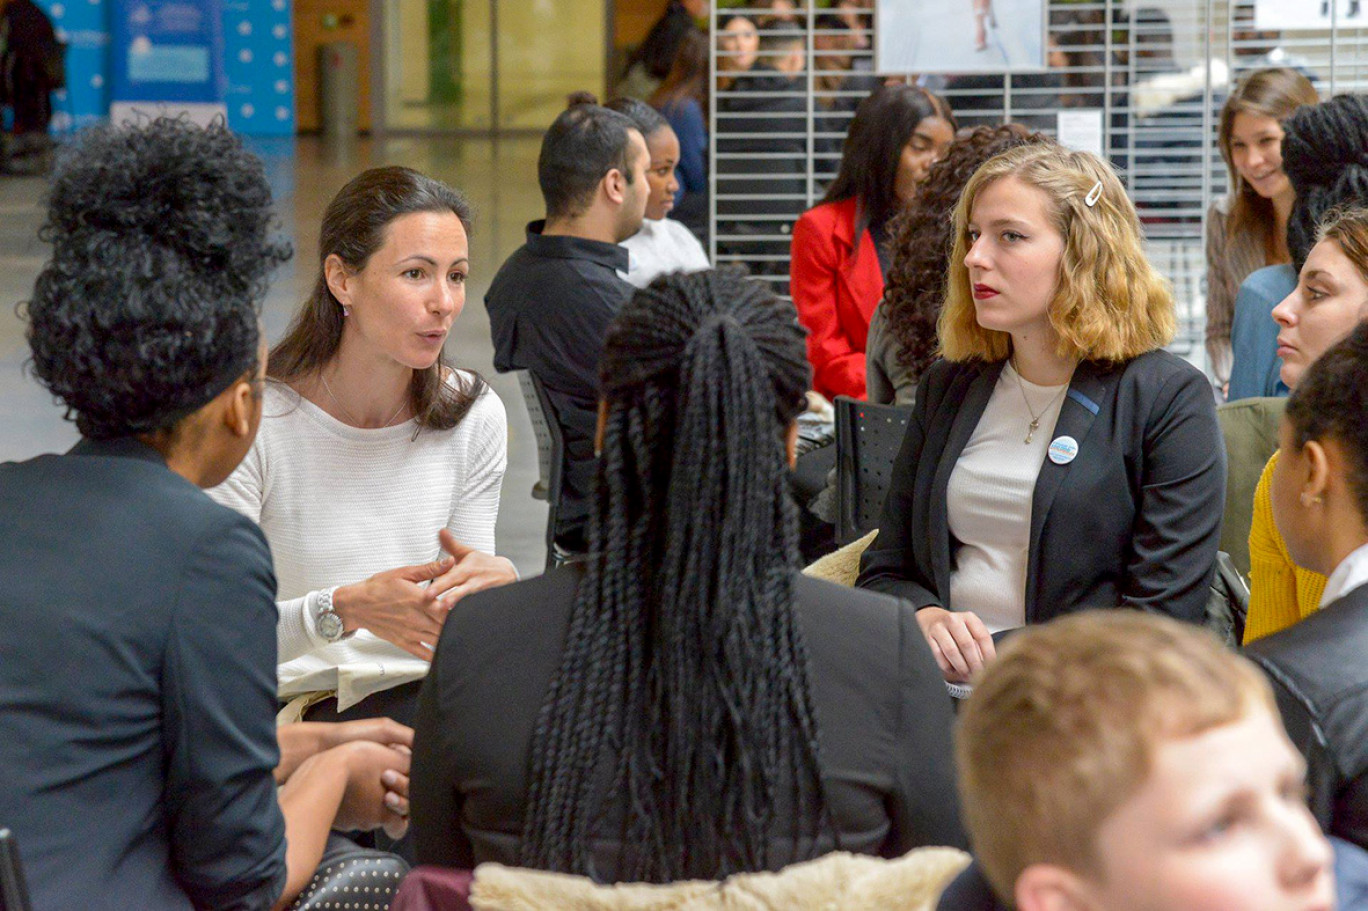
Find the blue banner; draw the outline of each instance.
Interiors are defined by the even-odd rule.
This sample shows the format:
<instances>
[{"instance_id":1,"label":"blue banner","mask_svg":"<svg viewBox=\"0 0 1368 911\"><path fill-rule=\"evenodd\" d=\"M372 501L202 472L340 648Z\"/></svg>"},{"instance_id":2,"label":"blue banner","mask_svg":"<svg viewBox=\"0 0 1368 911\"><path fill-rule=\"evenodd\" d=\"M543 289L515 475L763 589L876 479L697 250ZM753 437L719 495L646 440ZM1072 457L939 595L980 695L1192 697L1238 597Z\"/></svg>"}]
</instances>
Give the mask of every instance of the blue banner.
<instances>
[{"instance_id":1,"label":"blue banner","mask_svg":"<svg viewBox=\"0 0 1368 911\"><path fill-rule=\"evenodd\" d=\"M234 130L254 135L293 135L295 131L294 65L290 3L285 0L222 0L228 82L227 99L229 124Z\"/></svg>"},{"instance_id":2,"label":"blue banner","mask_svg":"<svg viewBox=\"0 0 1368 911\"><path fill-rule=\"evenodd\" d=\"M225 71L222 9L218 0L113 0L110 67L111 103L165 102L180 105L223 105L227 94L227 80Z\"/></svg>"},{"instance_id":3,"label":"blue banner","mask_svg":"<svg viewBox=\"0 0 1368 911\"><path fill-rule=\"evenodd\" d=\"M230 128L249 135L293 135L295 131L293 36L290 0L232 0L169 4L141 3L152 16L152 7L182 7L164 16L159 25L184 26L193 18L202 38L218 33L218 53L208 44L171 41L167 49L153 42L153 53L130 58L127 42L117 54L110 41L119 17L129 15L134 4L121 0L35 0L52 19L60 39L68 43L67 61L68 89L54 94L53 132L62 134L106 120L112 99L128 97L112 93L116 70L127 86L168 85L183 93L193 84L184 80L208 76L199 86L208 89L218 77L219 103L226 103ZM188 16L185 7L201 12L198 17Z\"/></svg>"}]
</instances>

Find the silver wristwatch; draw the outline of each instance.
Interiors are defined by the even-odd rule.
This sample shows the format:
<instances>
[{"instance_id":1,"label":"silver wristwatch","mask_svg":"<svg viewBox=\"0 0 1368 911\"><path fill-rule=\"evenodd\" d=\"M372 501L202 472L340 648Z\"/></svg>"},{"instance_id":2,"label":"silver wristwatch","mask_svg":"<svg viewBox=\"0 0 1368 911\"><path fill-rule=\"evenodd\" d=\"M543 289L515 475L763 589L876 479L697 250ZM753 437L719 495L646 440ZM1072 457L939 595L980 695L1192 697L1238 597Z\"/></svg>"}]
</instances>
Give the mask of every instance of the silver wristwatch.
<instances>
[{"instance_id":1,"label":"silver wristwatch","mask_svg":"<svg viewBox=\"0 0 1368 911\"><path fill-rule=\"evenodd\" d=\"M336 587L320 590L317 596L314 620L317 631L327 642L334 643L346 637L343 621L336 613L333 606L333 597Z\"/></svg>"}]
</instances>

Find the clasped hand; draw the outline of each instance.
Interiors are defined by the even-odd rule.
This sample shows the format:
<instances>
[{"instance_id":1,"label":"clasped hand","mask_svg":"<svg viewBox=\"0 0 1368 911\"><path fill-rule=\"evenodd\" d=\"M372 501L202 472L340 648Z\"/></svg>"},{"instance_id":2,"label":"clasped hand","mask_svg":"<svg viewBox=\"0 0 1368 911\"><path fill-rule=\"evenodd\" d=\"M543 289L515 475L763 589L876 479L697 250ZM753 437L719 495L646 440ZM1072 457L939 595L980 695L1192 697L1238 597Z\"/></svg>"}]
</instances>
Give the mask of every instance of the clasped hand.
<instances>
[{"instance_id":1,"label":"clasped hand","mask_svg":"<svg viewBox=\"0 0 1368 911\"><path fill-rule=\"evenodd\" d=\"M991 633L981 619L971 612L952 612L937 606L928 606L917 611L917 620L945 679L953 683L963 683L995 657L995 648Z\"/></svg>"},{"instance_id":2,"label":"clasped hand","mask_svg":"<svg viewBox=\"0 0 1368 911\"><path fill-rule=\"evenodd\" d=\"M477 551L458 542L448 529L439 531L439 543L445 556L429 563L402 567L379 573L359 583L338 588L333 595L334 609L348 631L363 628L420 658L430 659L449 611L456 602L474 592L512 582L517 578L512 563L505 558Z\"/></svg>"}]
</instances>

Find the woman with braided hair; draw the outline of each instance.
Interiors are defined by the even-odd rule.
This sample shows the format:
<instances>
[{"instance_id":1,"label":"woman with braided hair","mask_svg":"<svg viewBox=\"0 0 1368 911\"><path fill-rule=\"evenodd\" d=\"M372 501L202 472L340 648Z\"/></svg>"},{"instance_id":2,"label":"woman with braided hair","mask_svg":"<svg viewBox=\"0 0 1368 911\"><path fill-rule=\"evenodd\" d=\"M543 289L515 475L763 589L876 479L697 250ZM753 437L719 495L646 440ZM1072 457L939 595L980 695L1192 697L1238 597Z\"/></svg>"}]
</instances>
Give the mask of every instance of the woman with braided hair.
<instances>
[{"instance_id":1,"label":"woman with braided hair","mask_svg":"<svg viewBox=\"0 0 1368 911\"><path fill-rule=\"evenodd\" d=\"M587 562L465 600L450 614L421 695L414 754L413 814L419 862L468 868L487 860L584 875L606 882L720 878L734 872L775 868L836 849L892 856L925 844L961 844L950 761L950 707L936 667L908 604L808 579L796 573L796 517L786 484L810 373L794 311L762 287L728 271L663 276L635 295L610 328L602 362L601 455Z\"/></svg>"}]
</instances>

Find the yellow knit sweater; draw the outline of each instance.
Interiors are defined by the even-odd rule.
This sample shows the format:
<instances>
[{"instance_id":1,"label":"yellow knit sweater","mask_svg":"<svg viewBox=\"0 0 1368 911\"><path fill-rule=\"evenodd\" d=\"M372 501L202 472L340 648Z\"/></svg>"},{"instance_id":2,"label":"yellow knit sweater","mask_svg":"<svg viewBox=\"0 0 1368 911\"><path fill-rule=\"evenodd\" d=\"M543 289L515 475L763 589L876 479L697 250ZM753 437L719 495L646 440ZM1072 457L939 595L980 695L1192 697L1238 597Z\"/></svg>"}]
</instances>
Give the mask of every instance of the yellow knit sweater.
<instances>
[{"instance_id":1,"label":"yellow knit sweater","mask_svg":"<svg viewBox=\"0 0 1368 911\"><path fill-rule=\"evenodd\" d=\"M1275 526L1271 505L1270 478L1278 457L1276 451L1266 465L1256 488L1249 541L1251 594L1244 638L1244 645L1291 626L1317 610L1327 580L1324 576L1296 566L1292 561L1282 537Z\"/></svg>"}]
</instances>

